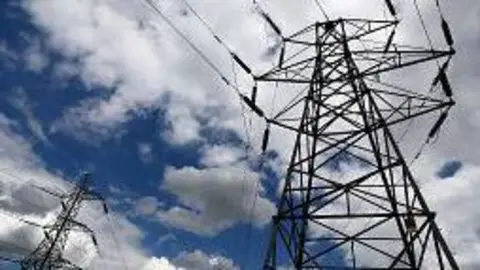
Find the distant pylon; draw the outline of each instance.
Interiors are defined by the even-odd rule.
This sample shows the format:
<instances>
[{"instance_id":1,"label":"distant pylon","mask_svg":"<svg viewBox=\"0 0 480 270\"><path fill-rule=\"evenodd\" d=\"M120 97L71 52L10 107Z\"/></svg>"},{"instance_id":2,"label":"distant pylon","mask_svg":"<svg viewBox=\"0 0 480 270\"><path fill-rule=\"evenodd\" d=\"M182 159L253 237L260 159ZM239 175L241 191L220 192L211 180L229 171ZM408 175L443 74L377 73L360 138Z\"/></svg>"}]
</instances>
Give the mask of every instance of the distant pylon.
<instances>
[{"instance_id":1,"label":"distant pylon","mask_svg":"<svg viewBox=\"0 0 480 270\"><path fill-rule=\"evenodd\" d=\"M255 103L256 92L260 92L260 83L285 84L290 92L300 89L299 94L280 112L271 118L266 117L269 126L274 125L297 133L277 213L273 218L273 230L263 269L277 269L282 267L298 269L459 269L435 221L435 213L429 209L391 130L392 126L432 112L440 111L440 117L428 134L429 139L434 137L447 116L448 109L453 105L452 94L446 75L446 68L453 53L451 37L444 26L449 49L439 50L397 45L393 41L398 21L391 20L338 19L311 25L283 40L279 65L262 75L256 76L251 98L243 97L249 106L263 116L263 112ZM379 75L432 60L442 63L432 86L444 89L439 99L398 87L381 80ZM359 164L355 174L345 178L333 172L332 165L342 159L347 159ZM269 132L267 127L262 148L265 150ZM379 33L388 33L386 40L379 40Z\"/></svg>"},{"instance_id":2,"label":"distant pylon","mask_svg":"<svg viewBox=\"0 0 480 270\"><path fill-rule=\"evenodd\" d=\"M42 188L38 188L53 196L58 197L61 201L62 210L55 220L52 224L43 226L45 237L34 251L28 256L23 259L20 263L22 270L37 270L70 269L82 269L63 257L63 254L67 240L71 231L77 231L86 233L90 235L94 245L97 246L97 241L94 232L87 226L75 220L79 212L82 202L88 200L98 200L103 203L104 211L107 215L108 211L105 201L101 195L91 190L90 186L91 176L89 173L84 173L79 180L79 181L71 192L67 194L61 194Z\"/></svg>"}]
</instances>

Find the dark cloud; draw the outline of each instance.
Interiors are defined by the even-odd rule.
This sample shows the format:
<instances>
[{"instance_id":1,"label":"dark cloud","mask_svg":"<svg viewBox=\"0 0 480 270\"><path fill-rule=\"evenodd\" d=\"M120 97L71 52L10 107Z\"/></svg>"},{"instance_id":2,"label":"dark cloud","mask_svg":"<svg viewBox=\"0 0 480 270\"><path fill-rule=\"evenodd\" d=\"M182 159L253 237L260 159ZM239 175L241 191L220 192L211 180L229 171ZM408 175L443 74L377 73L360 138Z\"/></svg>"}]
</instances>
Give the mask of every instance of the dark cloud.
<instances>
[{"instance_id":1,"label":"dark cloud","mask_svg":"<svg viewBox=\"0 0 480 270\"><path fill-rule=\"evenodd\" d=\"M445 163L444 164L436 174L439 177L443 179L447 178L454 177L457 172L461 169L463 165L462 162L456 160L452 160Z\"/></svg>"}]
</instances>

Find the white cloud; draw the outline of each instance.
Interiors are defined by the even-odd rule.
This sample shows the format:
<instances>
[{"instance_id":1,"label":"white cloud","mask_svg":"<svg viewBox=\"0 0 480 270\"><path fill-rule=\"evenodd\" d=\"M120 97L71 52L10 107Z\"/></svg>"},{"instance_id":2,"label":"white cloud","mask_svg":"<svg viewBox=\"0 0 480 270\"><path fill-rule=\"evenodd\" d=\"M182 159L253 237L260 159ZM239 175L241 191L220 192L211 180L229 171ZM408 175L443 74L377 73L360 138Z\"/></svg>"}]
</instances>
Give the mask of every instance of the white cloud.
<instances>
[{"instance_id":1,"label":"white cloud","mask_svg":"<svg viewBox=\"0 0 480 270\"><path fill-rule=\"evenodd\" d=\"M181 253L173 260L175 264L184 269L206 270L213 270L217 269L228 270L240 270L240 268L234 264L232 260L229 259L222 256L214 255L209 255L200 250L196 250L190 253L186 252Z\"/></svg>"},{"instance_id":2,"label":"white cloud","mask_svg":"<svg viewBox=\"0 0 480 270\"><path fill-rule=\"evenodd\" d=\"M39 43L37 42L39 41L35 42L32 41L32 43L27 49L24 53L23 57L26 64L27 69L28 69L36 73L40 73L49 65L50 61L47 55L42 51Z\"/></svg>"},{"instance_id":3,"label":"white cloud","mask_svg":"<svg viewBox=\"0 0 480 270\"><path fill-rule=\"evenodd\" d=\"M107 2L81 1L29 1L29 8L37 24L49 31L51 46L70 57L81 56L79 69L71 69L78 73L86 84L91 86L116 87L114 94L106 99L85 101L67 112L57 125L65 129L86 130L109 136L112 130L129 119L128 112L135 112L146 108L166 106L170 129L165 133L172 143L182 144L199 139L202 126L199 120L205 113L204 107L224 105L228 112L209 121L217 126L227 126L242 135L236 98L224 89L218 92L213 91L219 85L211 72L206 71L199 59L189 54L189 50L165 29L158 32L137 27L135 13L138 6L131 6L119 1L119 6ZM480 133L478 121L478 92L469 90L477 87L476 61L472 56L478 53L478 36L472 34L477 25L477 14L480 7L476 1L469 1L463 4L446 3L445 10L450 16L460 50L452 65L453 79L459 103L444 127L445 131L435 149L426 154L439 160L454 157L468 160L472 167L479 165L480 157L472 144ZM216 209L209 200L229 200L216 194L211 198L202 195L191 186L210 194L201 183L209 183L222 192L238 189L238 171L228 165L217 168L198 169L194 168L170 169L169 176L179 182L166 181L164 188L173 193L192 210L179 205L159 213L160 219L196 232L213 234L239 220L226 214L223 209ZM250 62L257 64L260 47L257 42L266 33L258 27L263 23L252 16L237 4L241 1L196 5L226 40L236 45ZM472 237L474 221L463 216L477 218L472 207L456 207L472 205L475 196L471 195L476 186L472 181L460 181L458 176L447 183L462 182L468 190L456 186L438 185L438 188L450 188L469 195L454 197L448 196L432 199L433 209L438 204L440 220L442 212L461 213L462 217L446 215L443 225L448 227L448 220L457 225L445 231L448 239L454 243L456 234L472 243L472 251L479 239L462 236L461 227ZM285 32L291 33L316 18L318 13L310 5L289 1L264 3ZM368 9L369 16L383 17L384 1L369 1L377 5L351 2L347 5L344 1L324 1L329 11L336 15L363 15ZM175 19L186 22L197 43L212 57L220 49L216 46L212 46L204 32L190 17L185 18L170 13ZM416 38L420 32L418 21L411 6L397 6L403 23L412 26L411 31L402 33L404 38ZM291 149L292 135L273 131L270 147L279 151L285 160ZM425 137L427 122L421 122L411 129L402 146L409 152L416 150L416 143ZM439 21L434 9L424 8L429 28L438 30ZM272 96L262 91L258 96L260 104L271 106ZM475 256L460 248L458 257L466 256L465 261L475 261ZM475 169L465 167L462 177L474 179ZM174 95L173 101L167 106L160 101L166 93ZM202 160L207 165L225 162L212 157ZM227 172L234 172L233 181L216 176ZM424 70L405 83L416 85L418 76L425 76ZM264 123L256 122L252 133L259 134ZM288 97L279 95L277 103L282 104ZM245 212L245 206L235 206L237 212ZM448 190L437 190L435 194L450 194ZM418 173L436 170L423 167ZM218 61L223 69L227 70L225 61ZM459 219L463 222L459 224L452 221ZM215 219L221 223L210 223ZM125 6L132 7L126 12ZM287 92L280 87L278 91Z\"/></svg>"},{"instance_id":4,"label":"white cloud","mask_svg":"<svg viewBox=\"0 0 480 270\"><path fill-rule=\"evenodd\" d=\"M138 151L138 153L142 162L145 163L149 163L153 162L152 145L148 143L140 143L137 145Z\"/></svg>"},{"instance_id":5,"label":"white cloud","mask_svg":"<svg viewBox=\"0 0 480 270\"><path fill-rule=\"evenodd\" d=\"M215 270L219 269L226 270L239 270L240 268L234 264L232 260L224 257L220 255L210 254L206 254L204 251L196 250L192 252L181 252L178 256L171 260L164 257L158 258L152 258L139 269L144 270Z\"/></svg>"},{"instance_id":6,"label":"white cloud","mask_svg":"<svg viewBox=\"0 0 480 270\"><path fill-rule=\"evenodd\" d=\"M23 114L27 121L27 125L34 136L39 140L45 143L49 143L48 138L44 131L42 123L36 118L33 110L35 105L30 101L24 89L22 88L16 88L11 92L13 92L9 99L11 104L18 110Z\"/></svg>"},{"instance_id":7,"label":"white cloud","mask_svg":"<svg viewBox=\"0 0 480 270\"><path fill-rule=\"evenodd\" d=\"M241 158L243 154L241 150L235 147L224 145L208 145L203 148L203 154L200 163L208 167L220 167L230 165L236 162Z\"/></svg>"},{"instance_id":8,"label":"white cloud","mask_svg":"<svg viewBox=\"0 0 480 270\"><path fill-rule=\"evenodd\" d=\"M163 235L157 240L157 244L160 245L161 245L169 241L171 241L176 240L176 239L175 235L171 233L166 233L168 234Z\"/></svg>"},{"instance_id":9,"label":"white cloud","mask_svg":"<svg viewBox=\"0 0 480 270\"><path fill-rule=\"evenodd\" d=\"M154 214L157 210L158 207L162 206L162 203L158 201L159 200L155 197L151 196L147 196L139 199L135 202L134 209L134 213L137 215L144 216L148 216Z\"/></svg>"},{"instance_id":10,"label":"white cloud","mask_svg":"<svg viewBox=\"0 0 480 270\"><path fill-rule=\"evenodd\" d=\"M163 257L161 258L153 258L148 261L141 269L142 270L182 270L174 265L167 259Z\"/></svg>"},{"instance_id":11,"label":"white cloud","mask_svg":"<svg viewBox=\"0 0 480 270\"><path fill-rule=\"evenodd\" d=\"M18 221L20 217L41 224L45 221L52 218L52 211L55 211L58 207L54 200L31 185L36 184L54 190L64 191L68 186L59 177L48 172L43 167L43 162L36 157L33 153L31 144L23 138L17 135L12 128L17 124L1 114L0 135L0 184L2 188L0 195L0 207L2 210L2 222L0 230L2 236L0 240L4 246L3 252L12 252L18 255L25 255L40 241L42 234L39 229ZM8 249L13 246L13 250Z\"/></svg>"},{"instance_id":12,"label":"white cloud","mask_svg":"<svg viewBox=\"0 0 480 270\"><path fill-rule=\"evenodd\" d=\"M0 213L2 220L0 227L0 237L1 255L20 259L32 252L44 236L41 229L21 222L17 219L21 218L43 225L53 220L60 209L57 200L33 187L33 185L41 186L62 193L70 191L71 185L60 177L51 173L43 168L43 162L32 152L32 144L11 130L17 124L0 114ZM64 255L69 259L91 270L100 269L120 269L125 260L130 269L141 269L152 257L142 248L141 243L144 236L143 232L124 217L115 213L110 213L109 217L103 214L101 208L93 202L85 204L80 211L79 220L89 226L96 234L98 240L101 257L97 255L90 238L83 234L75 233L70 235Z\"/></svg>"},{"instance_id":13,"label":"white cloud","mask_svg":"<svg viewBox=\"0 0 480 270\"><path fill-rule=\"evenodd\" d=\"M195 120L195 115L191 108L180 103L171 106L173 107L167 111L166 118L168 128L164 133L164 137L172 144L176 144L180 145L195 141L197 141L201 139L199 134L200 130L200 125L196 119Z\"/></svg>"},{"instance_id":14,"label":"white cloud","mask_svg":"<svg viewBox=\"0 0 480 270\"><path fill-rule=\"evenodd\" d=\"M53 125L52 131L66 131L87 140L86 132L108 137L124 123L145 109L165 108L168 130L163 133L172 143L183 144L200 139L200 126L201 120L209 119L208 123L240 130L237 125L231 124L233 119L239 120L238 97L224 85L215 73L177 36L166 25L139 3L135 4L124 1L74 1L67 4L57 0L41 1L30 0L25 3L26 9L33 15L33 22L49 34L47 45L67 57L79 60L76 68L72 68L69 64L68 77L75 71L88 88L95 91L113 90L107 97L84 100L76 106L65 111L65 115ZM188 35L199 42L202 49L221 68L225 69L229 76L231 68L228 54L220 49L210 34L190 16L184 16L176 12L182 5L176 2L161 3L162 6L173 19L185 22L181 27L188 31ZM221 7L242 18L245 22L235 35L228 34L228 37L240 42L256 55L261 55L264 47L254 42L243 40L247 37L256 37L257 33L264 34L262 28L258 27L259 17L254 15L250 7L245 7L240 0ZM207 110L213 108L222 108L222 116L209 115ZM215 25L222 31L226 30L224 22L214 20ZM63 75L66 66L61 63L58 73ZM234 8L239 8L243 11L239 14ZM64 10L76 10L71 12Z\"/></svg>"},{"instance_id":15,"label":"white cloud","mask_svg":"<svg viewBox=\"0 0 480 270\"><path fill-rule=\"evenodd\" d=\"M454 177L447 179L441 179L432 172L422 185L422 190L431 208L437 212L437 221L444 234L451 249L460 264L462 269L476 269L480 263L480 260L477 255L480 251L480 236L479 232L480 228L480 213L476 203L480 194L480 182L477 180L480 175L480 166L471 164L464 164L464 166ZM423 166L428 165L433 162L427 160L418 165ZM433 167L432 170L438 166Z\"/></svg>"},{"instance_id":16,"label":"white cloud","mask_svg":"<svg viewBox=\"0 0 480 270\"><path fill-rule=\"evenodd\" d=\"M114 89L113 94L104 99L86 100L66 112L65 116L56 123L54 129L85 130L108 136L110 132L143 109L159 107L166 93L176 92L175 104L167 107L167 118L172 121L171 132L176 136L168 136L180 143L194 139L198 136L198 124L190 106L185 106L183 100L189 105L198 103L200 108L207 103L206 92L195 86L190 79L180 79L187 70L209 76L209 72L202 71L202 64L196 63L195 58L183 52L184 45L178 44L178 38L172 37L171 32L157 32L148 22L145 28L139 26L138 20L146 15L143 6L120 2L76 1L69 3L67 7L63 1L49 0L51 1L28 1L26 6L33 16L35 22L48 31L50 35L50 45L68 57L78 58L80 62L79 74L83 82L92 88ZM72 118L79 118L78 124L72 125ZM73 14L65 10L76 10ZM208 88L214 89L209 83Z\"/></svg>"},{"instance_id":17,"label":"white cloud","mask_svg":"<svg viewBox=\"0 0 480 270\"><path fill-rule=\"evenodd\" d=\"M159 220L169 225L180 228L203 235L213 236L239 222L247 222L251 220L256 226L262 226L266 224L275 210L274 204L262 196L263 188L258 182L260 176L246 168L240 163L235 166L227 166L216 168L199 169L192 167L185 167L178 169L170 167L166 169L165 176L161 188L175 195L179 201L179 205L156 212ZM252 210L252 203L256 199L256 207ZM255 190L259 184L259 191Z\"/></svg>"},{"instance_id":18,"label":"white cloud","mask_svg":"<svg viewBox=\"0 0 480 270\"><path fill-rule=\"evenodd\" d=\"M11 168L15 169L19 167L14 164L19 164L25 166L33 166L42 162L33 154L32 147L28 141L14 133L13 128L18 126L18 123L15 122L6 117L2 114L0 114L0 156L2 160L2 169L7 168L5 169Z\"/></svg>"},{"instance_id":19,"label":"white cloud","mask_svg":"<svg viewBox=\"0 0 480 270\"><path fill-rule=\"evenodd\" d=\"M32 145L12 130L16 123L0 114L0 215L2 219L0 226L0 239L1 255L9 256L20 259L32 251L44 236L41 229L20 222L18 218L32 221L42 225L51 222L59 211L58 201L50 196L36 189L32 185L46 187L59 193L69 192L71 184L45 170L42 162L32 151ZM195 251L194 256L183 252L174 262L164 257L158 258L151 255L142 246L142 241L145 236L144 232L118 213L111 212L107 217L96 202L87 203L81 208L78 220L89 226L96 234L98 241L100 254L97 254L90 237L81 233L70 233L64 255L68 259L86 269L95 270L122 269L125 265L130 269L151 270L149 269L175 270L198 269L190 267L193 259L198 259L204 269L214 269L219 266L231 267L223 269L236 269L230 259L215 255L208 255L200 251ZM160 204L154 197L145 197L137 201L136 209L139 213L148 215L153 213ZM112 191L117 193L122 191L112 186Z\"/></svg>"}]
</instances>

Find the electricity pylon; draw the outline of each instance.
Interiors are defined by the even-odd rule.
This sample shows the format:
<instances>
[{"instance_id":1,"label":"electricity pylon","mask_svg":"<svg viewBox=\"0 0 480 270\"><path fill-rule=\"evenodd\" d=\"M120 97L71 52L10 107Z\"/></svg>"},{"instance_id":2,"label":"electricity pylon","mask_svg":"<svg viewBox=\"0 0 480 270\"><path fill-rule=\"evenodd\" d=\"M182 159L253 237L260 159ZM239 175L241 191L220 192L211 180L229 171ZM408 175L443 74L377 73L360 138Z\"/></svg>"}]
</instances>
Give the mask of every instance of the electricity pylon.
<instances>
[{"instance_id":1,"label":"electricity pylon","mask_svg":"<svg viewBox=\"0 0 480 270\"><path fill-rule=\"evenodd\" d=\"M90 235L93 243L97 247L97 241L94 232L87 226L75 220L79 212L82 202L89 200L98 200L102 202L106 215L108 211L103 197L90 189L91 174L85 173L70 193L66 194L60 194L43 188L39 188L53 196L58 197L61 201L62 210L54 222L50 225L43 226L45 237L34 251L20 262L21 269L25 270L82 269L63 257L63 254L70 231L77 231L86 233Z\"/></svg>"},{"instance_id":2,"label":"electricity pylon","mask_svg":"<svg viewBox=\"0 0 480 270\"><path fill-rule=\"evenodd\" d=\"M255 104L256 88L269 82L285 85L292 89L305 87L305 91L292 100L285 108L272 118L266 117L268 123L295 132L296 137L277 214L273 216L273 230L263 269L273 269L283 267L299 269L458 269L456 261L435 221L435 213L428 206L391 130L407 121L434 112L440 112L440 118L432 126L427 138L434 137L446 118L448 110L454 103L446 72L449 60L454 53L451 35L447 26L442 24L448 47L439 50L399 45L394 42L398 20L339 19L315 23L288 37L284 37L278 66L255 78L256 83L251 98L242 97L254 111L263 116L263 111ZM439 73L433 80L432 87L443 89L442 95L434 98L418 89L412 91L387 83L380 78L398 70L429 61L438 61ZM342 177L331 167L343 159L358 165ZM265 151L269 132L267 128L263 145ZM385 40L378 39L386 32Z\"/></svg>"}]
</instances>

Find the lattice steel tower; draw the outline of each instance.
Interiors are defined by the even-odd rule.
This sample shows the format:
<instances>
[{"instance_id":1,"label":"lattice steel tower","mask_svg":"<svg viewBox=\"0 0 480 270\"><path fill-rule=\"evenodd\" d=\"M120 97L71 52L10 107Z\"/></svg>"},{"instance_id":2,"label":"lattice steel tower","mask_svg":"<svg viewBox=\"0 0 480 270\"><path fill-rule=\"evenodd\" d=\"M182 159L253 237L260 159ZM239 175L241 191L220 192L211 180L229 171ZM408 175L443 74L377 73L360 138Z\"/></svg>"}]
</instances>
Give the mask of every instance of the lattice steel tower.
<instances>
[{"instance_id":1,"label":"lattice steel tower","mask_svg":"<svg viewBox=\"0 0 480 270\"><path fill-rule=\"evenodd\" d=\"M266 117L268 123L297 133L277 214L273 218L273 230L263 269L275 269L286 266L298 269L459 269L435 221L435 212L430 211L391 130L401 123L436 111L441 117L433 124L427 137L434 137L447 116L447 111L454 103L450 86L446 74L447 64L454 53L452 35L443 19L442 26L447 42L445 49L427 49L396 44L395 39L396 20L339 19L315 23L284 39L278 66L260 76L255 76L256 84L251 98L243 97L248 105L263 117L263 112L255 103L256 89L269 82L279 83L292 88L305 87L303 94L296 97L280 112L272 118ZM390 72L430 61L438 61L439 72L431 86L443 89L439 98L394 86L380 79L380 75L387 77ZM355 168L341 174L331 169L343 159L357 164ZM264 141L264 149L270 133L267 129Z\"/></svg>"},{"instance_id":2,"label":"lattice steel tower","mask_svg":"<svg viewBox=\"0 0 480 270\"><path fill-rule=\"evenodd\" d=\"M97 241L94 232L85 225L75 220L79 212L82 202L89 200L100 200L103 204L105 213L108 212L105 202L101 195L91 190L90 184L91 178L91 174L84 173L81 178L73 190L68 194L63 195L44 189L43 190L48 193L61 199L62 211L57 217L54 223L50 225L43 226L45 237L34 251L20 262L21 269L25 270L82 269L63 257L63 254L70 231L78 231L86 233L90 235L95 246L97 246Z\"/></svg>"}]
</instances>

